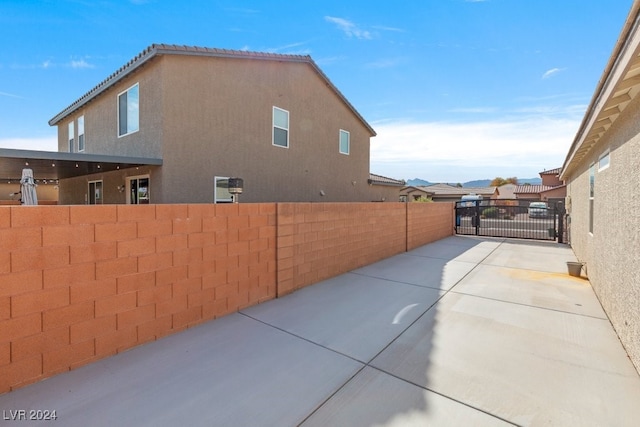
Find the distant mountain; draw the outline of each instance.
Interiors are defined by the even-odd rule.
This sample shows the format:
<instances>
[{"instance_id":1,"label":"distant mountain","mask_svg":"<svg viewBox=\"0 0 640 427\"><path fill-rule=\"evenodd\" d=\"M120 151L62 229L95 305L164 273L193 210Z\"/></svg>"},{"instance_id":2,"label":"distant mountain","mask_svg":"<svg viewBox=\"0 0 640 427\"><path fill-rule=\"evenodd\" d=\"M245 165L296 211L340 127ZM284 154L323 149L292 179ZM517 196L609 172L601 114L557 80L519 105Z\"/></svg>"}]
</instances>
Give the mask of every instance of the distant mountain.
<instances>
[{"instance_id":1,"label":"distant mountain","mask_svg":"<svg viewBox=\"0 0 640 427\"><path fill-rule=\"evenodd\" d=\"M542 182L541 178L530 178L528 179L518 179L519 184L522 185L526 183L528 183L532 185L541 185L542 183Z\"/></svg>"},{"instance_id":2,"label":"distant mountain","mask_svg":"<svg viewBox=\"0 0 640 427\"><path fill-rule=\"evenodd\" d=\"M417 178L412 179L408 180L407 181L407 185L410 186L427 186L433 184L431 182Z\"/></svg>"},{"instance_id":3,"label":"distant mountain","mask_svg":"<svg viewBox=\"0 0 640 427\"><path fill-rule=\"evenodd\" d=\"M476 180L470 181L463 183L463 187L488 187L491 181L490 179L485 179L481 180ZM429 181L417 178L407 180L407 185L412 186L427 186L435 183ZM529 178L527 179L518 179L519 184L522 185L526 183L533 185L541 185L541 178ZM456 183L449 183L451 185L455 187Z\"/></svg>"},{"instance_id":4,"label":"distant mountain","mask_svg":"<svg viewBox=\"0 0 640 427\"><path fill-rule=\"evenodd\" d=\"M463 183L463 187L488 187L491 181L490 179L486 179L482 180L478 180L470 181Z\"/></svg>"}]
</instances>

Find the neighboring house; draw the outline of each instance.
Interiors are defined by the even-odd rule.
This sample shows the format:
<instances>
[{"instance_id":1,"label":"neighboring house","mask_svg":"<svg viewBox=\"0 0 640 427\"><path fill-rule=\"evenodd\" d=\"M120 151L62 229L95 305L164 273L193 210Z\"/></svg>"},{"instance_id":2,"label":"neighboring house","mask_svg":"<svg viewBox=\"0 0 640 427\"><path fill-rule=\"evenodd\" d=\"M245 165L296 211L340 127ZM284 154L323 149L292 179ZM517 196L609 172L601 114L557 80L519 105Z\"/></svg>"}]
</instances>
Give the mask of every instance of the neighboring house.
<instances>
[{"instance_id":1,"label":"neighboring house","mask_svg":"<svg viewBox=\"0 0 640 427\"><path fill-rule=\"evenodd\" d=\"M404 180L399 180L371 173L369 177L368 184L370 185L373 196L372 201L381 201L398 202L400 197L400 191L406 183Z\"/></svg>"},{"instance_id":2,"label":"neighboring house","mask_svg":"<svg viewBox=\"0 0 640 427\"><path fill-rule=\"evenodd\" d=\"M640 372L640 122L640 1L635 0L619 37L565 160L560 176L567 184L567 209L570 221L570 243L578 259L585 264L585 271L602 305L635 366Z\"/></svg>"},{"instance_id":3,"label":"neighboring house","mask_svg":"<svg viewBox=\"0 0 640 427\"><path fill-rule=\"evenodd\" d=\"M239 200L244 202L289 201L371 201L379 199L368 183L370 140L376 133L309 56L275 54L167 45L152 45L50 120L50 125L58 127L58 149L69 163L97 158L86 173L60 177L60 204L107 203L196 203L229 202L231 198L225 187L230 176L244 179L244 190ZM118 166L127 162L128 168Z\"/></svg>"},{"instance_id":4,"label":"neighboring house","mask_svg":"<svg viewBox=\"0 0 640 427\"><path fill-rule=\"evenodd\" d=\"M405 202L411 202L427 200L432 200L434 193L426 190L424 187L408 186L404 186L400 191L400 201Z\"/></svg>"},{"instance_id":5,"label":"neighboring house","mask_svg":"<svg viewBox=\"0 0 640 427\"><path fill-rule=\"evenodd\" d=\"M516 198L514 192L517 187L517 185L513 184L505 184L503 185L498 187L498 194L497 198L500 199L514 199Z\"/></svg>"},{"instance_id":6,"label":"neighboring house","mask_svg":"<svg viewBox=\"0 0 640 427\"><path fill-rule=\"evenodd\" d=\"M559 176L561 168L557 168L538 173L542 181L542 185L518 185L513 191L516 198L521 199L535 200L549 202L555 202L564 201L566 194L566 186Z\"/></svg>"},{"instance_id":7,"label":"neighboring house","mask_svg":"<svg viewBox=\"0 0 640 427\"><path fill-rule=\"evenodd\" d=\"M441 183L439 184L434 184L426 186L420 186L419 188L423 189L428 192L432 193L432 200L438 202L442 201L447 202L452 202L459 201L463 195L472 194L477 194L483 196L484 199L488 199L497 198L499 194L497 187L459 187Z\"/></svg>"}]
</instances>

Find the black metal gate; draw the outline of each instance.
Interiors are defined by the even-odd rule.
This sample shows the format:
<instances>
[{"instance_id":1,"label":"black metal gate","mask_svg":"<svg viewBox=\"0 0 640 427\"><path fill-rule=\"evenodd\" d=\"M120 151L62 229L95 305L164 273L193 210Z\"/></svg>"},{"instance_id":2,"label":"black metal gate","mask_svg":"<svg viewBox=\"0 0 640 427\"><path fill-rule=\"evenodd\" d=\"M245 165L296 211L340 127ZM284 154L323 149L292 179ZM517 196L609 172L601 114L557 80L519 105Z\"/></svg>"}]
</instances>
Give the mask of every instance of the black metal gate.
<instances>
[{"instance_id":1,"label":"black metal gate","mask_svg":"<svg viewBox=\"0 0 640 427\"><path fill-rule=\"evenodd\" d=\"M564 232L563 227L564 208L562 202L544 202L533 200L511 199L488 199L490 200L467 201L460 201L455 203L455 216L456 234L470 235L545 240L557 240L562 244Z\"/></svg>"}]
</instances>

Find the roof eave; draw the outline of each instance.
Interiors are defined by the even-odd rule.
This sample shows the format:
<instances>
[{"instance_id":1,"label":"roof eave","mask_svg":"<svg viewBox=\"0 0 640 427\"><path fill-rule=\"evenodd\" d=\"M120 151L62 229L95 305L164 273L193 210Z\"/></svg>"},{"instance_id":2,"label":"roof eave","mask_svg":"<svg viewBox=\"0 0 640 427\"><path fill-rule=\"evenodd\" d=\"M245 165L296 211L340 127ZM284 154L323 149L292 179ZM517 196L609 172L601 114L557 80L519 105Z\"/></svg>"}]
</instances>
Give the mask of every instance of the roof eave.
<instances>
[{"instance_id":1,"label":"roof eave","mask_svg":"<svg viewBox=\"0 0 640 427\"><path fill-rule=\"evenodd\" d=\"M54 126L73 113L109 89L114 85L128 76L136 70L158 55L167 55L212 56L226 58L238 58L260 60L271 60L304 63L308 63L330 88L361 122L373 137L377 135L375 131L317 65L309 55L289 55L239 51L159 44L153 44L147 48L99 84L55 116L48 122L50 126Z\"/></svg>"},{"instance_id":2,"label":"roof eave","mask_svg":"<svg viewBox=\"0 0 640 427\"><path fill-rule=\"evenodd\" d=\"M634 36L637 38L638 22L640 7L640 1L634 0L622 30L614 48L611 56L596 87L596 89L578 130L559 173L560 180L564 180L575 165L574 160L577 153L582 147L591 127L606 104L607 99L606 95L613 93L617 81L613 81L615 72L621 64L622 58L632 43Z\"/></svg>"}]
</instances>

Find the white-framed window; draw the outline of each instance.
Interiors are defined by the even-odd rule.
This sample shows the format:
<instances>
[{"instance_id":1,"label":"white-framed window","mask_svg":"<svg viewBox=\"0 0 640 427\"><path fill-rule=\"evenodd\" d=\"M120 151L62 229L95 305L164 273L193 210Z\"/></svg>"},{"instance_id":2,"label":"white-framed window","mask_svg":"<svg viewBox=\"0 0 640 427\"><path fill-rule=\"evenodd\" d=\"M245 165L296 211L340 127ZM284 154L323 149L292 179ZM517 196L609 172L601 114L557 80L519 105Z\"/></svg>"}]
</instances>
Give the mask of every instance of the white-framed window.
<instances>
[{"instance_id":1,"label":"white-framed window","mask_svg":"<svg viewBox=\"0 0 640 427\"><path fill-rule=\"evenodd\" d=\"M289 147L289 112L274 106L273 109L273 121L272 144L276 146L287 148Z\"/></svg>"},{"instance_id":2,"label":"white-framed window","mask_svg":"<svg viewBox=\"0 0 640 427\"><path fill-rule=\"evenodd\" d=\"M103 204L103 183L102 179L97 181L88 181L88 197L87 204Z\"/></svg>"},{"instance_id":3,"label":"white-framed window","mask_svg":"<svg viewBox=\"0 0 640 427\"><path fill-rule=\"evenodd\" d=\"M84 116L80 116L78 119L77 123L78 127L78 151L82 153L85 149L85 141L84 120Z\"/></svg>"},{"instance_id":4,"label":"white-framed window","mask_svg":"<svg viewBox=\"0 0 640 427\"><path fill-rule=\"evenodd\" d=\"M601 171L609 167L610 163L610 150L608 149L599 157L598 166L598 171Z\"/></svg>"},{"instance_id":5,"label":"white-framed window","mask_svg":"<svg viewBox=\"0 0 640 427\"><path fill-rule=\"evenodd\" d=\"M216 176L214 179L214 203L233 203L233 196L229 193L228 188L228 183L229 177L223 177Z\"/></svg>"},{"instance_id":6,"label":"white-framed window","mask_svg":"<svg viewBox=\"0 0 640 427\"><path fill-rule=\"evenodd\" d=\"M68 151L70 152L74 152L74 142L75 138L74 137L74 123L73 121L68 124Z\"/></svg>"},{"instance_id":7,"label":"white-framed window","mask_svg":"<svg viewBox=\"0 0 640 427\"><path fill-rule=\"evenodd\" d=\"M118 137L124 136L139 131L139 84L137 83L125 91L119 94L117 98L118 120Z\"/></svg>"},{"instance_id":8,"label":"white-framed window","mask_svg":"<svg viewBox=\"0 0 640 427\"><path fill-rule=\"evenodd\" d=\"M339 134L339 153L349 155L350 151L350 133L347 131L340 129Z\"/></svg>"},{"instance_id":9,"label":"white-framed window","mask_svg":"<svg viewBox=\"0 0 640 427\"><path fill-rule=\"evenodd\" d=\"M127 187L128 191L126 197L126 204L150 204L150 179L149 175L142 175L140 176L134 176L126 178Z\"/></svg>"},{"instance_id":10,"label":"white-framed window","mask_svg":"<svg viewBox=\"0 0 640 427\"><path fill-rule=\"evenodd\" d=\"M596 167L595 163L592 163L589 170L589 233L593 235L594 215L594 210L595 188L595 175Z\"/></svg>"}]
</instances>

